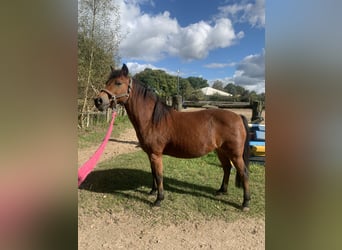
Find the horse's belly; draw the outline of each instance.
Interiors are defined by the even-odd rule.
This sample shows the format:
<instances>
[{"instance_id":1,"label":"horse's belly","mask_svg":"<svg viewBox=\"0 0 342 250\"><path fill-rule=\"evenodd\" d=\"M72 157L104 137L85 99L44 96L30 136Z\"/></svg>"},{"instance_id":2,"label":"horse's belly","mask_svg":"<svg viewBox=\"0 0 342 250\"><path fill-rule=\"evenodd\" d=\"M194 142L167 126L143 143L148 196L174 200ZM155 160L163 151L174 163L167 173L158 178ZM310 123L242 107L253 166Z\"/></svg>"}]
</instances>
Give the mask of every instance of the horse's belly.
<instances>
[{"instance_id":1,"label":"horse's belly","mask_svg":"<svg viewBox=\"0 0 342 250\"><path fill-rule=\"evenodd\" d=\"M195 144L188 143L184 145L177 145L170 144L165 147L163 154L168 155L175 157L182 158L193 158L200 157L207 154L215 149L214 145L207 145L199 144L197 145Z\"/></svg>"}]
</instances>

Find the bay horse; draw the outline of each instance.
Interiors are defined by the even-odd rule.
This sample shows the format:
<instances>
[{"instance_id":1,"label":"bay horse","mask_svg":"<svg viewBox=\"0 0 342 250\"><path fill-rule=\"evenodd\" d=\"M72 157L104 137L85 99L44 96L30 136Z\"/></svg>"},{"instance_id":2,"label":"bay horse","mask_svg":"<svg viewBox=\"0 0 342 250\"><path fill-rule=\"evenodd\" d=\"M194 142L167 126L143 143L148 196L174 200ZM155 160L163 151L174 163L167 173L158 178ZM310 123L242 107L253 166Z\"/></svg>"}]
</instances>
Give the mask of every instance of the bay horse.
<instances>
[{"instance_id":1,"label":"bay horse","mask_svg":"<svg viewBox=\"0 0 342 250\"><path fill-rule=\"evenodd\" d=\"M243 187L243 194L242 211L249 210L250 195L248 178L249 150L249 140L248 123L246 117L227 110L217 109L205 110L190 112L179 112L163 103L155 93L137 80L130 77L128 67L124 63L120 70L116 70L111 67L111 73L104 87L94 100L96 108L102 111L108 108L115 108L117 103L123 105L134 128L142 149L147 153L150 163L153 178L151 194L158 194L153 206L159 206L164 198L163 181L163 168L162 155L168 155L179 158L192 158L204 156L215 149L224 172L221 186L216 194L226 194L232 165L236 168L236 187Z\"/></svg>"}]
</instances>

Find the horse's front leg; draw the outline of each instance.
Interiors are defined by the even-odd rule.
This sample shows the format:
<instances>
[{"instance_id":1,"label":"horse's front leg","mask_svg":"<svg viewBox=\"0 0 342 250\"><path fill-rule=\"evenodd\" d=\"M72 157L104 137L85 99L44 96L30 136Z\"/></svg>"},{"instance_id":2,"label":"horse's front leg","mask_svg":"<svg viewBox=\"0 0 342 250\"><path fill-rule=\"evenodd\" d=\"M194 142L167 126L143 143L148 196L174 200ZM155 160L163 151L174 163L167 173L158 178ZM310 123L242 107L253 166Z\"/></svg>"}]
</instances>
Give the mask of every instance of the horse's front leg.
<instances>
[{"instance_id":1,"label":"horse's front leg","mask_svg":"<svg viewBox=\"0 0 342 250\"><path fill-rule=\"evenodd\" d=\"M223 151L219 150L217 150L218 157L221 163L224 173L221 186L219 190L216 191L216 195L228 194L227 193L227 191L230 174L232 166L229 158L227 153Z\"/></svg>"},{"instance_id":2,"label":"horse's front leg","mask_svg":"<svg viewBox=\"0 0 342 250\"><path fill-rule=\"evenodd\" d=\"M155 206L159 206L161 205L161 201L164 199L163 184L163 171L162 154L151 154L149 157L150 160L152 173L154 180L151 193L153 193L156 185L157 193L157 198L153 205Z\"/></svg>"},{"instance_id":3,"label":"horse's front leg","mask_svg":"<svg viewBox=\"0 0 342 250\"><path fill-rule=\"evenodd\" d=\"M150 192L149 195L155 195L157 191L157 184L156 179L155 168L153 164L152 163L151 161L151 165L152 181L152 187Z\"/></svg>"}]
</instances>

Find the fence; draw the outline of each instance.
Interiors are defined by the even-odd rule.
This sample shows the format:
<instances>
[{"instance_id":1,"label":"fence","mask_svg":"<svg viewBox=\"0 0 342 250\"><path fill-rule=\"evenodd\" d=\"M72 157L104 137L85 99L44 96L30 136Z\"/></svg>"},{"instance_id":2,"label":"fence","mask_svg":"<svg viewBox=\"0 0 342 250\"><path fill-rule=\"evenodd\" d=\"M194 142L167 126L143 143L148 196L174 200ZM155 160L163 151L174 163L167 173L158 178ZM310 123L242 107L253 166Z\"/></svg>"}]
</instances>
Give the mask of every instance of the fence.
<instances>
[{"instance_id":1,"label":"fence","mask_svg":"<svg viewBox=\"0 0 342 250\"><path fill-rule=\"evenodd\" d=\"M101 112L99 111L89 111L81 113L80 112L78 117L79 121L79 128L81 127L80 125L81 123L80 118L81 120L83 116L84 122L84 128L87 128L101 124L105 124L110 122L112 115L112 111L113 110L109 109L106 111ZM126 112L124 108L120 106L118 106L117 109L117 114L118 116L122 116L126 114Z\"/></svg>"},{"instance_id":2,"label":"fence","mask_svg":"<svg viewBox=\"0 0 342 250\"><path fill-rule=\"evenodd\" d=\"M266 107L264 106L264 102L259 101L243 102L236 102L216 101L185 101L184 100L183 105L184 108L189 107L205 108L209 107L224 108L242 108L246 109L247 108L252 110L252 114L251 123L259 123L264 120L262 116L261 117L262 110Z\"/></svg>"},{"instance_id":3,"label":"fence","mask_svg":"<svg viewBox=\"0 0 342 250\"><path fill-rule=\"evenodd\" d=\"M176 100L169 100L168 104L173 106L175 109L180 111L182 108L191 107L207 107L230 108L247 108L252 110L252 116L251 123L259 123L264 120L261 115L262 111L265 107L263 102L258 101L248 102L230 102L208 101L185 101L182 105L180 99L177 95L177 98L173 98ZM79 113L79 124L81 124L81 116L84 120L83 123L85 128L101 124L105 124L109 122L112 114L112 110L108 109L108 110L103 112L97 111L90 111L82 113ZM120 116L126 115L126 112L123 106L118 105L117 110L117 114Z\"/></svg>"}]
</instances>

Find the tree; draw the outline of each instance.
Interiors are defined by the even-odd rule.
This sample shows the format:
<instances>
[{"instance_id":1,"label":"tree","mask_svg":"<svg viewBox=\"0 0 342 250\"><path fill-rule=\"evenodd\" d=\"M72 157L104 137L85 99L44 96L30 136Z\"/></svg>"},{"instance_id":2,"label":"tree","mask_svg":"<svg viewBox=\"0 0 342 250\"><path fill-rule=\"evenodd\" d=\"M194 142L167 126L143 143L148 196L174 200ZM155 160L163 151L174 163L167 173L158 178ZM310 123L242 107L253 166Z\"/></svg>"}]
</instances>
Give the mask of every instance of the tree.
<instances>
[{"instance_id":1,"label":"tree","mask_svg":"<svg viewBox=\"0 0 342 250\"><path fill-rule=\"evenodd\" d=\"M181 78L179 79L180 91L180 95L182 95L184 101L185 100L186 100L190 98L194 90L190 83L187 79L183 78Z\"/></svg>"},{"instance_id":2,"label":"tree","mask_svg":"<svg viewBox=\"0 0 342 250\"><path fill-rule=\"evenodd\" d=\"M224 86L223 88L224 84L222 81L217 80L213 83L212 88L214 88L218 90L225 91Z\"/></svg>"},{"instance_id":3,"label":"tree","mask_svg":"<svg viewBox=\"0 0 342 250\"><path fill-rule=\"evenodd\" d=\"M243 87L239 85L237 85L233 83L228 83L224 88L225 91L231 94L232 94L235 99L235 100L240 101L249 101L249 97L250 93L248 90Z\"/></svg>"},{"instance_id":4,"label":"tree","mask_svg":"<svg viewBox=\"0 0 342 250\"><path fill-rule=\"evenodd\" d=\"M236 91L238 96L247 96L249 91L247 90L243 87L239 85L236 85Z\"/></svg>"},{"instance_id":5,"label":"tree","mask_svg":"<svg viewBox=\"0 0 342 250\"><path fill-rule=\"evenodd\" d=\"M202 88L207 87L209 86L206 79L204 79L200 77L188 77L187 79L190 83L193 88L194 89L198 89Z\"/></svg>"},{"instance_id":6,"label":"tree","mask_svg":"<svg viewBox=\"0 0 342 250\"><path fill-rule=\"evenodd\" d=\"M140 72L135 75L135 78L139 80L147 86L153 89L159 96L164 97L176 95L178 86L177 78L178 77L167 74L165 71L161 70L153 70L149 68L144 69L146 70Z\"/></svg>"},{"instance_id":7,"label":"tree","mask_svg":"<svg viewBox=\"0 0 342 250\"><path fill-rule=\"evenodd\" d=\"M228 83L224 88L225 91L231 94L233 95L231 96L236 96L237 94L236 85L233 83Z\"/></svg>"},{"instance_id":8,"label":"tree","mask_svg":"<svg viewBox=\"0 0 342 250\"><path fill-rule=\"evenodd\" d=\"M198 101L203 100L205 99L205 95L203 93L200 89L196 89L198 90L194 90L187 99L187 100L194 101Z\"/></svg>"},{"instance_id":9,"label":"tree","mask_svg":"<svg viewBox=\"0 0 342 250\"><path fill-rule=\"evenodd\" d=\"M137 73L134 77L139 80L147 86L153 89L159 96L164 97L172 96L178 93L178 83L179 85L179 93L183 98L185 100L191 97L194 90L188 79L189 78L183 78L176 76L171 75L162 70L153 70L149 68L145 68L144 71Z\"/></svg>"},{"instance_id":10,"label":"tree","mask_svg":"<svg viewBox=\"0 0 342 250\"><path fill-rule=\"evenodd\" d=\"M250 91L249 94L249 99L252 100L258 100L259 98L258 99L258 94L253 90L254 91Z\"/></svg>"},{"instance_id":11,"label":"tree","mask_svg":"<svg viewBox=\"0 0 342 250\"><path fill-rule=\"evenodd\" d=\"M85 112L93 107L93 103L88 100L94 96L103 85L103 80L108 73L110 65L114 65L118 55L117 51L120 40L119 33L119 13L118 9L114 4L114 0L79 0L78 18L78 79L79 101L78 109L80 113L79 120L80 127L85 127Z\"/></svg>"}]
</instances>

